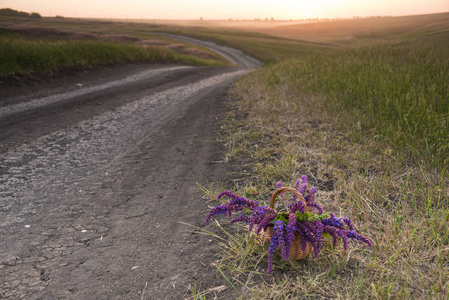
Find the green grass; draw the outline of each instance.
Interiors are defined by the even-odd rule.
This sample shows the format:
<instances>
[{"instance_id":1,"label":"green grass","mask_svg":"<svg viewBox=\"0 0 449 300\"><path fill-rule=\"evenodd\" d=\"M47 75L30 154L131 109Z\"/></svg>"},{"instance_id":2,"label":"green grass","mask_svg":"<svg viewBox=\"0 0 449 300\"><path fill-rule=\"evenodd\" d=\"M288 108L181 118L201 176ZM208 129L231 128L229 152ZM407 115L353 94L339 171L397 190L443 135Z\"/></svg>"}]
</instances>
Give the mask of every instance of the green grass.
<instances>
[{"instance_id":1,"label":"green grass","mask_svg":"<svg viewBox=\"0 0 449 300\"><path fill-rule=\"evenodd\" d=\"M272 35L257 33L253 33L234 30L228 30L218 29L212 30L199 28L193 32L189 29L176 30L175 33L189 35L196 38L213 41L233 48L240 49L265 63L271 63L299 56L306 57L313 53L319 53L327 50L332 45L324 45L316 43L311 43L302 41L290 40Z\"/></svg>"},{"instance_id":2,"label":"green grass","mask_svg":"<svg viewBox=\"0 0 449 300\"><path fill-rule=\"evenodd\" d=\"M150 33L145 34L141 32L141 25L126 25L118 23L76 20L72 19L45 18L25 22L23 18L4 19L6 26L0 29L0 77L15 76L28 76L34 74L50 73L63 69L91 68L99 65L142 62L147 63L181 63L199 65L226 65L225 60L203 48L198 55L190 55L160 46L149 46L135 43L140 40L157 39L170 44L180 42L173 40L159 37ZM196 46L188 45L185 47L200 48ZM204 57L204 53L208 53L208 57Z\"/></svg>"},{"instance_id":3,"label":"green grass","mask_svg":"<svg viewBox=\"0 0 449 300\"><path fill-rule=\"evenodd\" d=\"M289 82L287 89L292 92L296 91L306 98L314 96L322 100L323 108L344 120L342 125L351 129L352 135L357 141L375 140L401 154L401 159L408 161L424 160L434 167L440 168L449 165L449 84L449 48L426 44L405 42L398 44L387 44L364 47L323 55L318 55L306 61L289 61L267 70L265 85L275 88Z\"/></svg>"},{"instance_id":4,"label":"green grass","mask_svg":"<svg viewBox=\"0 0 449 300\"><path fill-rule=\"evenodd\" d=\"M156 49L146 49L142 47L131 45L99 41L80 40L60 41L43 41L17 36L10 36L6 37L2 36L0 39L1 48L0 49L0 76L15 75L22 75L39 72L49 72L64 68L73 68L90 67L101 64L130 62L133 61L145 61L156 62L166 58L175 60L173 53Z\"/></svg>"}]
</instances>

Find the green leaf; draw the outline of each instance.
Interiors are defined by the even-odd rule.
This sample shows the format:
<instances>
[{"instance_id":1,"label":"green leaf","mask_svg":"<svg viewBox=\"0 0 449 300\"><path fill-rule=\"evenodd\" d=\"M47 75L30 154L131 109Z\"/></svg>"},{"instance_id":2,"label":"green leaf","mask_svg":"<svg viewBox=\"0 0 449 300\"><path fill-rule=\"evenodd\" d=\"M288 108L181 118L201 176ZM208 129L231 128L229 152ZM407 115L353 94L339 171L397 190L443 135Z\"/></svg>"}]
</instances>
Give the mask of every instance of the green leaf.
<instances>
[{"instance_id":1,"label":"green leaf","mask_svg":"<svg viewBox=\"0 0 449 300\"><path fill-rule=\"evenodd\" d=\"M322 235L324 237L328 239L331 239L331 236L327 233L323 232Z\"/></svg>"},{"instance_id":2,"label":"green leaf","mask_svg":"<svg viewBox=\"0 0 449 300\"><path fill-rule=\"evenodd\" d=\"M282 220L286 225L288 223L288 219L283 215L279 215L278 218L279 216L279 220Z\"/></svg>"},{"instance_id":3,"label":"green leaf","mask_svg":"<svg viewBox=\"0 0 449 300\"><path fill-rule=\"evenodd\" d=\"M304 214L300 212L295 212L298 221L301 222L307 221L311 222L324 219L329 218L329 214L328 213L324 213L320 215L317 214L312 212L305 212ZM280 220L281 220L286 224L288 224L289 214L290 213L285 212L281 212L276 216L275 221Z\"/></svg>"}]
</instances>

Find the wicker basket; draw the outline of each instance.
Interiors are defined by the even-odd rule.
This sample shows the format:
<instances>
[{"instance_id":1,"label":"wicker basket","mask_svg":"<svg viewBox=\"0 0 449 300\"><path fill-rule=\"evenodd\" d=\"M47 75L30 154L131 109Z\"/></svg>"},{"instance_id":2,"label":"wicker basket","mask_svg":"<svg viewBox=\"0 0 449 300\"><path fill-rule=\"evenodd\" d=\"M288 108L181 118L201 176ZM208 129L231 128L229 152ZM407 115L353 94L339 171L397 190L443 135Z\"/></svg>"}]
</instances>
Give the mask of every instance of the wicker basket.
<instances>
[{"instance_id":1,"label":"wicker basket","mask_svg":"<svg viewBox=\"0 0 449 300\"><path fill-rule=\"evenodd\" d=\"M299 234L295 233L295 238L291 245L290 251L290 255L289 257L295 260L304 259L308 256L313 252L313 248L310 242L307 243L305 251L302 251L301 243L301 239ZM274 204L276 199L279 194L286 192L291 192L297 196L299 200L306 204L306 201L302 195L296 189L288 187L284 187L275 191L272 196L270 204L270 208L274 209ZM258 238L259 242L264 243L270 243L271 239L272 227L268 227L267 231L261 231ZM305 210L307 211L309 210L307 206L304 206Z\"/></svg>"}]
</instances>

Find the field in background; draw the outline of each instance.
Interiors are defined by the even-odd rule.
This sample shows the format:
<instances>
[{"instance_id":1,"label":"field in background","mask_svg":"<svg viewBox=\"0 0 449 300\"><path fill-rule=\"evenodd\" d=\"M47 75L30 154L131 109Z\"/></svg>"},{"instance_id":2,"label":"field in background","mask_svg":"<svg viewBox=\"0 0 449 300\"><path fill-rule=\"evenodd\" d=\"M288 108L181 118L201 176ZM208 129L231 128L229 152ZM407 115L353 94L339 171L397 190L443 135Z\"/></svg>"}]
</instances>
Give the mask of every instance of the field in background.
<instances>
[{"instance_id":1,"label":"field in background","mask_svg":"<svg viewBox=\"0 0 449 300\"><path fill-rule=\"evenodd\" d=\"M243 35L251 38L255 37L273 39L273 37L282 38L281 44L287 40L299 42L345 46L362 45L366 43L409 40L417 37L435 39L447 39L449 28L449 13L396 17L378 17L354 19L307 21L280 21L220 20L216 21L210 20L134 20L134 22L144 23L153 26L164 26L168 28L178 28L188 34L226 35ZM252 32L261 34L257 35L248 34ZM222 40L228 40L224 36Z\"/></svg>"},{"instance_id":2,"label":"field in background","mask_svg":"<svg viewBox=\"0 0 449 300\"><path fill-rule=\"evenodd\" d=\"M407 40L413 38L445 33L447 36L449 29L449 13L436 14L416 16L394 17L381 17L346 20L338 20L317 22L289 25L283 25L264 31L268 33L292 39L301 39L318 42L335 43L345 45L362 44L368 42L382 42L388 40L394 41Z\"/></svg>"},{"instance_id":3,"label":"field in background","mask_svg":"<svg viewBox=\"0 0 449 300\"><path fill-rule=\"evenodd\" d=\"M289 21L205 21L145 20L94 20L74 19L58 17L54 18L21 18L0 16L0 29L23 35L36 37L40 39L86 39L91 41L104 40L109 42L132 43L139 42L147 47L160 48L157 52L163 49L168 61L184 61L188 63L212 64L223 61L212 53L191 45L183 45L176 41L156 34L160 31L181 34L213 41L240 49L267 63L271 63L294 57L307 57L312 54L322 53L369 43L390 41L394 42L408 40L418 37L431 41L444 42L448 46L449 13L419 16L370 18L365 19L297 22ZM153 57L158 55L153 53L149 55L140 55L139 60L145 60L147 56ZM81 66L86 62L80 62Z\"/></svg>"},{"instance_id":4,"label":"field in background","mask_svg":"<svg viewBox=\"0 0 449 300\"><path fill-rule=\"evenodd\" d=\"M197 46L184 43L151 33L143 27L135 24L127 24L99 21L58 18L29 18L0 16L0 78L15 76L38 76L38 74L47 74L66 69L90 68L101 65L120 63L133 63L137 62L156 63L180 63L200 65L227 65L226 60L213 52Z\"/></svg>"}]
</instances>

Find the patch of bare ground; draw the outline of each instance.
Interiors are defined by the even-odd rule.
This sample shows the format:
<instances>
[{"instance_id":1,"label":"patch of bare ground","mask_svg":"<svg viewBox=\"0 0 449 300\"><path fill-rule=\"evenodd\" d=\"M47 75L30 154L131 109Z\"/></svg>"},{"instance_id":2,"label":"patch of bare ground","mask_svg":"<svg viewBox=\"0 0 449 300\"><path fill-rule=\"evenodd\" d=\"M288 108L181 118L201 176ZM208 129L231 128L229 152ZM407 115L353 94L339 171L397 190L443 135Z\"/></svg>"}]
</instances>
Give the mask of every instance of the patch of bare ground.
<instances>
[{"instance_id":1,"label":"patch of bare ground","mask_svg":"<svg viewBox=\"0 0 449 300\"><path fill-rule=\"evenodd\" d=\"M155 77L156 81L141 81L80 97L71 102L42 108L2 120L0 177L3 197L0 204L2 242L0 246L0 298L9 299L31 298L160 299L175 299L190 298L192 290L200 289L221 299L237 298L236 293L216 268L219 257L219 245L210 238L186 223L202 229L208 206L196 184L206 185L211 182L218 182L228 187L233 186L232 171L241 167L237 164L226 164L223 160L224 147L217 140L218 122L225 113L226 92L235 70L234 68L185 68L180 72ZM34 88L21 83L9 89L6 98L17 98L18 104L39 94L46 95L54 91L79 88L90 81L98 83L143 70L144 66L129 65L108 68L97 71L84 71L65 78L39 81ZM213 89L213 81L222 77L226 79Z\"/></svg>"}]
</instances>

